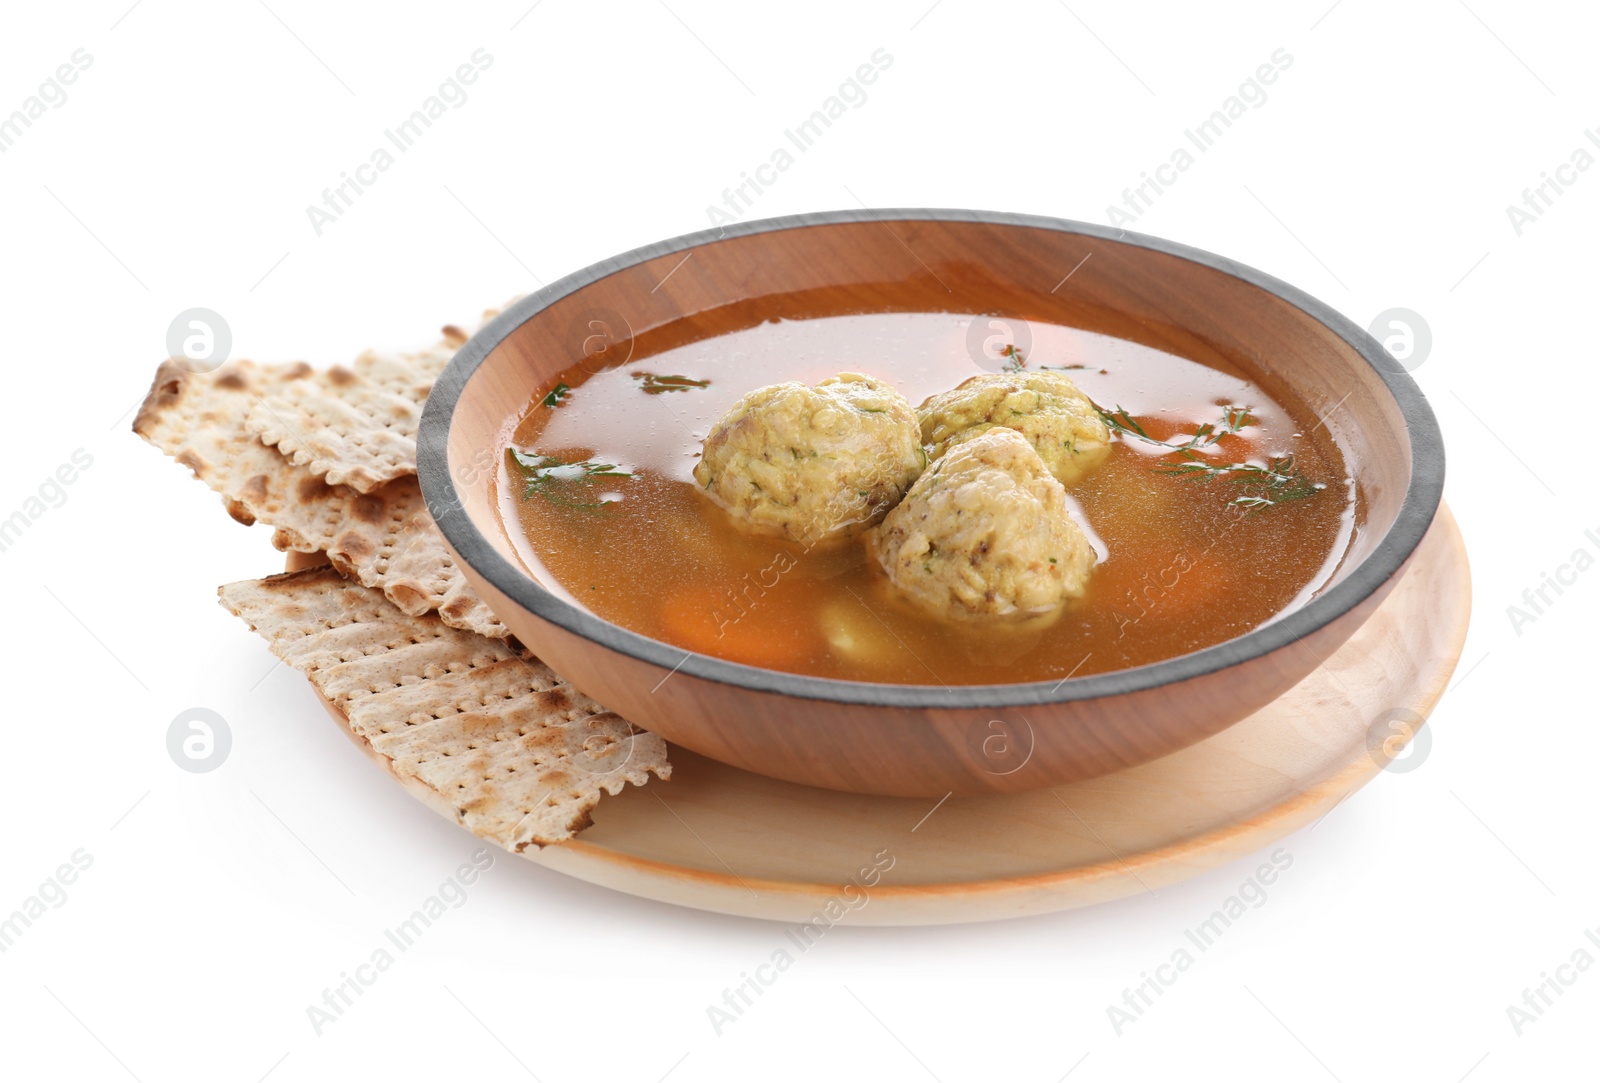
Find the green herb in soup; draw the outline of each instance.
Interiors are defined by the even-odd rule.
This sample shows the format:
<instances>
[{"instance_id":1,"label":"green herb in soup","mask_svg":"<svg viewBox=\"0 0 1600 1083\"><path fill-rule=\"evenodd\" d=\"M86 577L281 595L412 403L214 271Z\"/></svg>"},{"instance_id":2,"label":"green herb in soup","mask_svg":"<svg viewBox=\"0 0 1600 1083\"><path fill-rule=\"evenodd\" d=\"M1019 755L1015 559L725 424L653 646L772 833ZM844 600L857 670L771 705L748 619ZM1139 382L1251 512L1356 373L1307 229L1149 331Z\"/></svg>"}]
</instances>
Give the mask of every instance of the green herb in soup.
<instances>
[{"instance_id":1,"label":"green herb in soup","mask_svg":"<svg viewBox=\"0 0 1600 1083\"><path fill-rule=\"evenodd\" d=\"M1096 410L1111 430L1125 439L1134 439L1171 451L1162 466L1154 468L1155 472L1189 480L1208 481L1222 479L1235 485L1248 487L1250 491L1233 499L1230 504L1250 510L1259 510L1315 495L1326 487L1325 483L1307 480L1297 468L1292 454L1270 457L1265 464L1211 461L1196 453L1214 446L1225 437L1237 434L1254 421L1249 408L1230 405L1224 408L1221 423L1203 423L1182 444L1153 438L1120 406L1112 412L1096 405ZM1171 462L1172 455L1185 461Z\"/></svg>"},{"instance_id":2,"label":"green herb in soup","mask_svg":"<svg viewBox=\"0 0 1600 1083\"><path fill-rule=\"evenodd\" d=\"M634 476L612 464L590 460L566 461L555 456L541 455L513 448L508 450L508 459L514 464L524 483L523 498L528 499L539 498L553 506L569 509L590 511L602 508L610 501L589 499L597 483L614 478L629 478Z\"/></svg>"},{"instance_id":3,"label":"green herb in soup","mask_svg":"<svg viewBox=\"0 0 1600 1083\"><path fill-rule=\"evenodd\" d=\"M710 385L710 379L694 379L680 375L659 375L648 371L631 374L647 394L658 394L670 392L686 391L697 388L704 388Z\"/></svg>"}]
</instances>

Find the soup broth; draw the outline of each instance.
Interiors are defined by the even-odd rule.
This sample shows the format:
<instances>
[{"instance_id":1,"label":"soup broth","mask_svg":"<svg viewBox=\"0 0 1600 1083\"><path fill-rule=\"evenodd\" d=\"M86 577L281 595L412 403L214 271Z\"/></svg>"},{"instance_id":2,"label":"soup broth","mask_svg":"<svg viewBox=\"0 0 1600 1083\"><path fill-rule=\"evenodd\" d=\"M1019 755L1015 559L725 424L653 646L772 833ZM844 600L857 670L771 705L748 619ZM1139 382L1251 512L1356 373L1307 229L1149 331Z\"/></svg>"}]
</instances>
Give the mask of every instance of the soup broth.
<instances>
[{"instance_id":1,"label":"soup broth","mask_svg":"<svg viewBox=\"0 0 1600 1083\"><path fill-rule=\"evenodd\" d=\"M637 342L628 362L593 373L570 369L528 412L502 457L497 482L500 507L523 562L540 583L608 621L678 647L764 668L848 680L950 686L1062 680L1153 663L1235 638L1309 601L1334 571L1355 527L1356 490L1331 442L1312 439L1319 421L1299 403L1275 402L1244 376L1128 341L1059 325L1032 323L1026 349L996 340L973 361L974 317L941 313L889 313L770 321L697 341L684 329ZM1110 453L1089 476L1067 487L1070 503L1099 557L1084 596L1068 603L1053 621L1010 626L938 621L904 604L860 537L817 547L744 533L696 485L692 473L708 430L743 394L783 380L813 383L841 372L863 372L895 386L913 406L975 375L1007 366L1061 369L1108 415L1116 433Z\"/></svg>"}]
</instances>

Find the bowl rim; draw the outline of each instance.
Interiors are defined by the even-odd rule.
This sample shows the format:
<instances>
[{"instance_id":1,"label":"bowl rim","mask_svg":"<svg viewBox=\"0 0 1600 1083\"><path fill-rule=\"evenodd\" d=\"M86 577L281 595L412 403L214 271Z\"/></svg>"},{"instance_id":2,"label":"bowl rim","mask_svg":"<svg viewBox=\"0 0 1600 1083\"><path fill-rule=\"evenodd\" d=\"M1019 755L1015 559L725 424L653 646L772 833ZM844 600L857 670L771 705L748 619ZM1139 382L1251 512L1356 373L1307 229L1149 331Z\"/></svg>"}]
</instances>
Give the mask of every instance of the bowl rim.
<instances>
[{"instance_id":1,"label":"bowl rim","mask_svg":"<svg viewBox=\"0 0 1600 1083\"><path fill-rule=\"evenodd\" d=\"M506 597L546 621L599 646L671 672L754 691L833 703L914 709L1013 708L1118 697L1195 679L1274 653L1326 627L1361 604L1401 569L1430 527L1442 498L1445 464L1442 431L1418 384L1372 335L1329 306L1288 283L1237 261L1183 244L1109 226L1025 213L935 208L861 208L757 219L681 235L618 254L572 273L521 298L478 330L450 361L428 397L419 426L417 458L423 496L445 538L461 559ZM457 406L467 384L489 354L527 320L562 299L612 274L666 255L729 239L820 226L891 221L959 222L1056 231L1139 247L1206 266L1277 296L1331 330L1375 370L1399 408L1411 446L1411 474L1397 518L1372 551L1342 581L1297 610L1218 645L1141 666L1055 681L957 686L860 682L770 670L729 661L656 640L608 621L548 591L494 548L465 510L448 463L448 439Z\"/></svg>"}]
</instances>

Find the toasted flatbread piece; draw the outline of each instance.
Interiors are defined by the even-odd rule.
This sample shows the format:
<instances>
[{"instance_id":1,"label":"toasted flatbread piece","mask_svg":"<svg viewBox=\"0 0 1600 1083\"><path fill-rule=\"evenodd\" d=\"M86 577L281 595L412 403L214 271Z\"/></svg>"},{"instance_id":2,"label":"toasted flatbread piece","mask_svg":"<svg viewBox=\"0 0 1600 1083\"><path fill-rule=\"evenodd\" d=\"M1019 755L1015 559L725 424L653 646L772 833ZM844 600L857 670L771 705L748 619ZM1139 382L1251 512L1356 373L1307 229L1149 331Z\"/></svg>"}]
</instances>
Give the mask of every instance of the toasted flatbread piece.
<instances>
[{"instance_id":1,"label":"toasted flatbread piece","mask_svg":"<svg viewBox=\"0 0 1600 1083\"><path fill-rule=\"evenodd\" d=\"M447 624L497 638L509 632L471 589L429 514L415 475L401 476L365 494L317 476L242 430L242 419L262 397L309 379L313 371L304 364L273 366L238 360L208 374L197 374L170 360L160 366L151 390L136 417L133 430L189 468L219 494L232 517L246 525L259 521L275 527L274 542L280 549L307 552L326 551L335 566L364 585L382 589L395 604L411 616L437 610Z\"/></svg>"},{"instance_id":2,"label":"toasted flatbread piece","mask_svg":"<svg viewBox=\"0 0 1600 1083\"><path fill-rule=\"evenodd\" d=\"M423 405L437 376L467 338L459 329L447 327L442 341L417 354L366 352L351 365L318 370L305 379L284 382L267 388L252 404L243 427L317 477L366 493L387 482L416 472L416 438Z\"/></svg>"},{"instance_id":3,"label":"toasted flatbread piece","mask_svg":"<svg viewBox=\"0 0 1600 1083\"><path fill-rule=\"evenodd\" d=\"M135 416L133 430L184 465L221 495L231 517L248 526L256 521L254 515L229 493L241 491L250 478L275 468L282 456L256 439L241 439L242 423L252 403L271 388L310 378L314 371L308 364L263 365L244 360L231 362L208 374L196 374L171 359L161 363L149 393Z\"/></svg>"},{"instance_id":4,"label":"toasted flatbread piece","mask_svg":"<svg viewBox=\"0 0 1600 1083\"><path fill-rule=\"evenodd\" d=\"M602 794L670 775L665 741L639 729L576 690L515 645L450 628L431 615L409 616L398 611L379 592L341 577L332 567L325 567L226 585L218 590L223 605L267 639L274 653L308 676L316 688L345 714L352 731L389 759L396 773L423 782L456 809L457 819L475 833L512 851L564 841L586 826Z\"/></svg>"}]
</instances>

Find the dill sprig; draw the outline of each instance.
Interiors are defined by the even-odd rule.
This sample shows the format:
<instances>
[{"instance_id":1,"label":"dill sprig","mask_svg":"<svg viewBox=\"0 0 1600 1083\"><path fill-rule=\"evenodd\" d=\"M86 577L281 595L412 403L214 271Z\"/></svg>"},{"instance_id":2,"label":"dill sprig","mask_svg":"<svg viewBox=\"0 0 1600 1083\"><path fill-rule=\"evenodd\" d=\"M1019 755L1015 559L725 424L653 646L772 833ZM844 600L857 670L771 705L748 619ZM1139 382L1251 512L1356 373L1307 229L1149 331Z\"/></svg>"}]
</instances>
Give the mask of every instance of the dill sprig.
<instances>
[{"instance_id":1,"label":"dill sprig","mask_svg":"<svg viewBox=\"0 0 1600 1083\"><path fill-rule=\"evenodd\" d=\"M563 382L558 384L543 398L543 407L552 409L557 408L571 390L569 385Z\"/></svg>"},{"instance_id":2,"label":"dill sprig","mask_svg":"<svg viewBox=\"0 0 1600 1083\"><path fill-rule=\"evenodd\" d=\"M525 484L523 499L542 497L554 506L582 510L602 509L607 502L582 499L580 495L588 495L583 486L591 486L602 479L634 477L632 473L622 470L616 465L591 459L568 462L557 457L527 452L512 448L507 450L514 467L522 474Z\"/></svg>"},{"instance_id":3,"label":"dill sprig","mask_svg":"<svg viewBox=\"0 0 1600 1083\"><path fill-rule=\"evenodd\" d=\"M1113 412L1096 405L1095 410L1111 430L1126 439L1134 439L1166 449L1168 454L1181 457L1181 462L1164 464L1153 469L1156 473L1202 482L1219 480L1256 489L1229 501L1231 505L1253 511L1308 497L1325 488L1325 484L1307 479L1298 468L1292 455L1270 457L1266 465L1235 462L1212 462L1196 453L1213 446L1226 436L1236 434L1256 421L1249 406L1226 405L1220 422L1202 424L1181 443L1157 439L1149 434L1129 412L1119 405Z\"/></svg>"},{"instance_id":4,"label":"dill sprig","mask_svg":"<svg viewBox=\"0 0 1600 1083\"><path fill-rule=\"evenodd\" d=\"M1225 406L1221 423L1208 422L1201 425L1182 443L1160 440L1150 435L1127 410L1119 405L1113 412L1092 404L1101 418L1113 432L1176 452L1210 447L1226 436L1236 434L1249 425L1256 423L1249 406Z\"/></svg>"},{"instance_id":5,"label":"dill sprig","mask_svg":"<svg viewBox=\"0 0 1600 1083\"><path fill-rule=\"evenodd\" d=\"M709 379L695 379L680 375L659 375L647 372L632 373L632 379L640 381L641 389L650 395L678 391L687 391L694 388L703 388L712 384Z\"/></svg>"},{"instance_id":6,"label":"dill sprig","mask_svg":"<svg viewBox=\"0 0 1600 1083\"><path fill-rule=\"evenodd\" d=\"M1240 496L1228 503L1251 511L1312 496L1326 486L1309 480L1298 470L1292 455L1270 458L1266 466L1248 463L1213 463L1200 459L1187 449L1182 449L1184 462L1156 468L1156 472L1189 480L1208 481L1222 479L1236 485L1256 487L1261 491Z\"/></svg>"}]
</instances>

